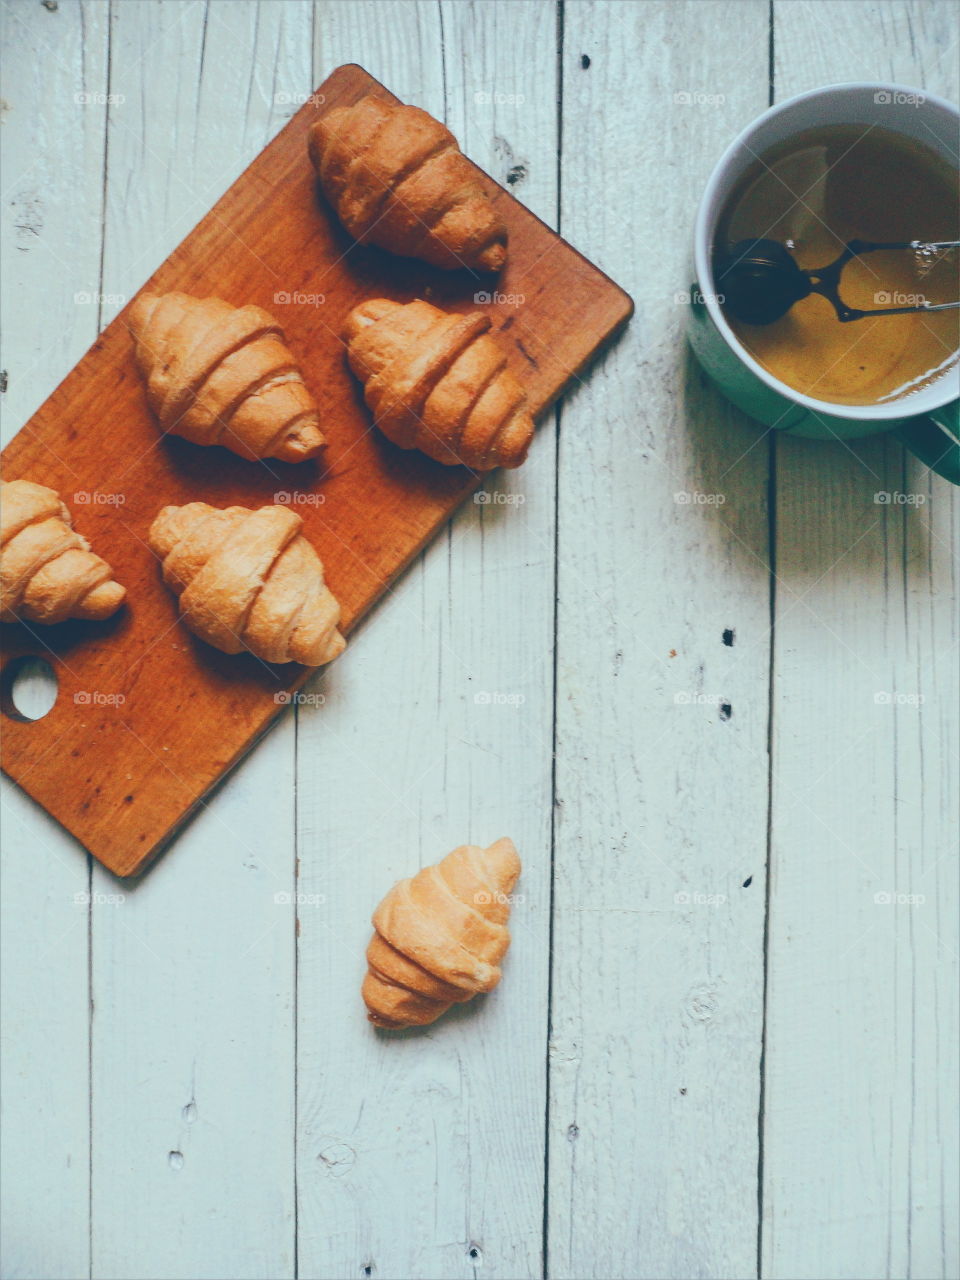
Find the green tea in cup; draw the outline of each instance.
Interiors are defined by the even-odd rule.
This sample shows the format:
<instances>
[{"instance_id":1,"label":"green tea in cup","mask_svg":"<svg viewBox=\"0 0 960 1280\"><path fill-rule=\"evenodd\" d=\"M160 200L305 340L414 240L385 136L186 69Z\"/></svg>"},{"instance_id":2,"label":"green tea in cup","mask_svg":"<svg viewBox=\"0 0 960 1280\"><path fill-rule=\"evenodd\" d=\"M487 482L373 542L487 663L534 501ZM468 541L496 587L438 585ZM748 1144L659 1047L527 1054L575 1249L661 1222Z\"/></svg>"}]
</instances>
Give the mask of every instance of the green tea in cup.
<instances>
[{"instance_id":1,"label":"green tea in cup","mask_svg":"<svg viewBox=\"0 0 960 1280\"><path fill-rule=\"evenodd\" d=\"M917 242L917 247L855 255L843 268L838 290L846 307L862 310L956 302L960 296L957 249L932 249L930 244L960 239L960 184L956 167L922 143L879 126L833 124L807 129L761 155L745 171L729 197L718 221L713 254L719 258L744 241L769 240L784 244L802 270L815 270L835 261L849 241ZM747 324L724 307L724 313L737 339L772 376L809 397L838 404L875 405L904 399L939 379L959 361L960 311L922 311L901 315L873 315L842 324L830 299L814 292L794 303L782 317L768 324ZM723 282L718 271L716 284L722 296Z\"/></svg>"}]
</instances>

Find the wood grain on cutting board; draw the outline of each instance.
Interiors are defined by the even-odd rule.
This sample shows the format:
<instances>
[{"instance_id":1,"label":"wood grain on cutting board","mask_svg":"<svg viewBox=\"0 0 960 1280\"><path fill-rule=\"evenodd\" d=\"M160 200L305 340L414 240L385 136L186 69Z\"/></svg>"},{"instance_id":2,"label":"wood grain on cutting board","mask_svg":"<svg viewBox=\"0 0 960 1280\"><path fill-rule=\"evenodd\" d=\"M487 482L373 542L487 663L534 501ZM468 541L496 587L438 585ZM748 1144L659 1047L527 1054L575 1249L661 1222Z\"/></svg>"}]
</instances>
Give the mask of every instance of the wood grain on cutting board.
<instances>
[{"instance_id":1,"label":"wood grain on cutting board","mask_svg":"<svg viewBox=\"0 0 960 1280\"><path fill-rule=\"evenodd\" d=\"M268 459L255 463L158 433L135 364L125 308L3 454L7 478L27 477L60 490L74 512L76 526L111 564L128 591L129 607L105 624L69 624L50 630L4 627L4 659L39 652L55 663L61 693L51 713L35 723L6 719L2 767L110 869L124 876L139 870L208 790L266 728L310 672L298 666L270 667L249 655L222 655L191 636L177 620L175 600L163 586L145 535L160 506L202 499L219 506L290 502L303 517L350 629L482 478L464 468L445 468L418 454L399 451L372 429L359 387L348 372L338 331L347 312L366 296L425 297L451 310L488 309L536 414L542 411L631 313L629 297L488 177L481 175L509 225L509 263L496 279L466 271L447 273L356 245L329 214L306 158L306 132L320 113L372 93L393 97L357 65L336 70L145 285L148 290L215 294L234 304L255 303L277 314L318 402L329 443L323 459L294 466Z\"/></svg>"}]
</instances>

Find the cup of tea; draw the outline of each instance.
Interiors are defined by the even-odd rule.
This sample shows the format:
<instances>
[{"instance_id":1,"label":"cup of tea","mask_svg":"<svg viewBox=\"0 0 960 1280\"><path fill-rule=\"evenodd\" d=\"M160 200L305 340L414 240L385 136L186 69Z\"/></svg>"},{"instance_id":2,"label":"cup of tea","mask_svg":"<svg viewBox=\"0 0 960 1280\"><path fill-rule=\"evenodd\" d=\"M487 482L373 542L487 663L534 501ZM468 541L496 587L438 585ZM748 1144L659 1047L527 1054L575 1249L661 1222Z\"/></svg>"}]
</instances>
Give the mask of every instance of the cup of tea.
<instances>
[{"instance_id":1,"label":"cup of tea","mask_svg":"<svg viewBox=\"0 0 960 1280\"><path fill-rule=\"evenodd\" d=\"M730 401L767 427L810 438L850 440L890 430L929 467L960 485L960 310L943 305L960 300L960 250L947 246L960 238L960 177L956 160L960 119L957 108L938 97L904 86L850 83L809 91L767 110L731 143L709 179L696 219L688 337L699 363ZM754 292L752 310L723 289L738 278L731 270L758 241L765 247L750 282Z\"/></svg>"}]
</instances>

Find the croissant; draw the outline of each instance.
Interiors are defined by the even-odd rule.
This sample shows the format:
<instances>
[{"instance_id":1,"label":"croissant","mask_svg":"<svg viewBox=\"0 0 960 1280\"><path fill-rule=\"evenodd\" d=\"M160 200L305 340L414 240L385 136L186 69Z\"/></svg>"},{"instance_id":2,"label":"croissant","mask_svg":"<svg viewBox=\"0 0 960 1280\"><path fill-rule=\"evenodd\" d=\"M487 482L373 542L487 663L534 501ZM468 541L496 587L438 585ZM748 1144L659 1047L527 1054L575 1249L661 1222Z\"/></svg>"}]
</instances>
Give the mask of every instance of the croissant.
<instances>
[{"instance_id":1,"label":"croissant","mask_svg":"<svg viewBox=\"0 0 960 1280\"><path fill-rule=\"evenodd\" d=\"M140 295L131 309L129 323L136 342L136 362L147 383L148 399L163 429L200 445L220 444L247 459L275 458L291 463L314 457L326 442L321 432L316 403L304 383L278 323L267 311L253 305L236 308L216 297L199 299L180 292Z\"/></svg>"},{"instance_id":2,"label":"croissant","mask_svg":"<svg viewBox=\"0 0 960 1280\"><path fill-rule=\"evenodd\" d=\"M362 243L372 243L400 255L418 258L445 269L464 267L497 272L506 260L507 230L452 133L424 110L367 96L352 106L332 110L311 126L308 150L326 196L349 233Z\"/></svg>"},{"instance_id":3,"label":"croissant","mask_svg":"<svg viewBox=\"0 0 960 1280\"><path fill-rule=\"evenodd\" d=\"M286 506L267 506L255 511L239 506L220 509L196 501L181 507L169 506L161 510L147 534L150 547L163 561L163 579L179 598L183 621L194 634L218 649L231 654L247 650L266 662L322 665L337 656L346 645L337 628L341 608L324 582L322 563L311 545L301 533L302 519Z\"/></svg>"},{"instance_id":4,"label":"croissant","mask_svg":"<svg viewBox=\"0 0 960 1280\"><path fill-rule=\"evenodd\" d=\"M511 940L506 924L510 909L509 897L520 874L520 861L512 841L504 837L485 849L471 845L460 846L438 863L395 885L376 909L372 922L376 931L367 949L368 970L361 990L371 1023L390 1029L432 1023L452 1005L493 989L501 979L500 963Z\"/></svg>"},{"instance_id":5,"label":"croissant","mask_svg":"<svg viewBox=\"0 0 960 1280\"><path fill-rule=\"evenodd\" d=\"M505 352L487 332L491 320L479 314L450 315L424 301L401 304L378 298L364 302L349 313L343 333L352 370L365 385L364 394L378 426L391 441L403 449L417 448L441 463L486 471L499 466L517 467L524 461L535 430L522 387L508 368Z\"/></svg>"},{"instance_id":6,"label":"croissant","mask_svg":"<svg viewBox=\"0 0 960 1280\"><path fill-rule=\"evenodd\" d=\"M98 620L111 616L122 604L126 590L112 579L111 566L91 551L88 541L73 530L70 512L55 490L23 479L0 483L0 620L7 622L17 619L50 625L71 618Z\"/></svg>"}]
</instances>

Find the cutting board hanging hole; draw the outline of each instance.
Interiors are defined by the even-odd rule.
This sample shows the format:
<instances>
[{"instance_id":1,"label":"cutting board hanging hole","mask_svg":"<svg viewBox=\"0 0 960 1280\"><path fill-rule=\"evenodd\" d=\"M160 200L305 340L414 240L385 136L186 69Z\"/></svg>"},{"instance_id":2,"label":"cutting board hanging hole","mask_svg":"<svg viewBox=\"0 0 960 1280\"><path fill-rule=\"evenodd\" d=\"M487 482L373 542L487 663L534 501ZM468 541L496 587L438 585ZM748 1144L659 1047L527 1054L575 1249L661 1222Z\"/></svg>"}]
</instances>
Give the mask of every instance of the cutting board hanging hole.
<instances>
[{"instance_id":1,"label":"cutting board hanging hole","mask_svg":"<svg viewBox=\"0 0 960 1280\"><path fill-rule=\"evenodd\" d=\"M6 716L21 723L35 722L46 716L56 703L59 691L57 676L51 664L43 658L31 655L25 655L14 659L7 664L0 675L0 707Z\"/></svg>"}]
</instances>

